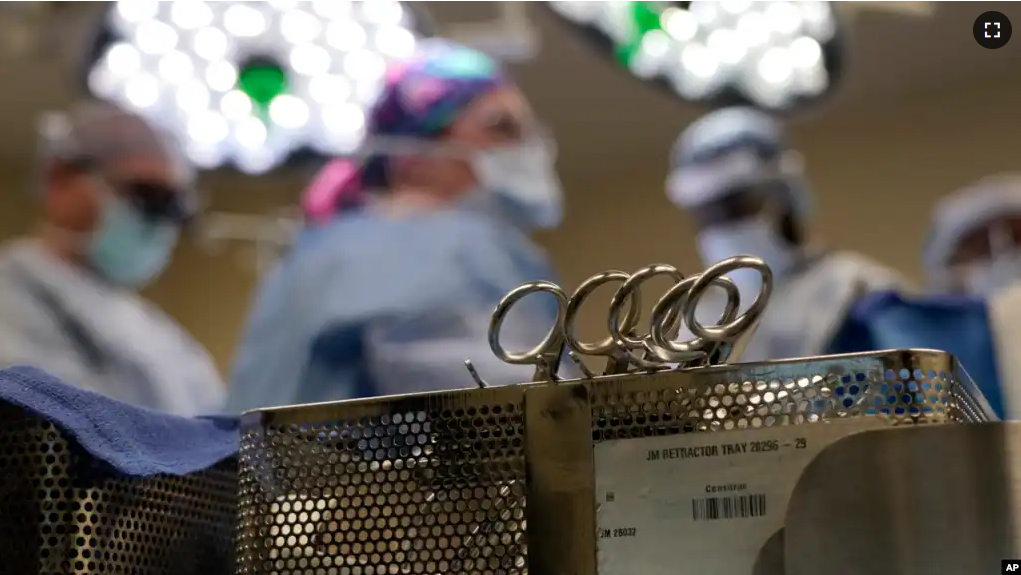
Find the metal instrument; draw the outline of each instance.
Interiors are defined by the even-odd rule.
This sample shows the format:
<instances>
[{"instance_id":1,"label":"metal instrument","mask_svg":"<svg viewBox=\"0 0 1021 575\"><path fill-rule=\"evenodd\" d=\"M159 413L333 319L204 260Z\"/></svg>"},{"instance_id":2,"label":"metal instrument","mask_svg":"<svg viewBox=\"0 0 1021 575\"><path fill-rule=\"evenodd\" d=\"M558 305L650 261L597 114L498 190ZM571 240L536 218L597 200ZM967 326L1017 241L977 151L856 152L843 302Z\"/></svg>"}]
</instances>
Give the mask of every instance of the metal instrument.
<instances>
[{"instance_id":1,"label":"metal instrument","mask_svg":"<svg viewBox=\"0 0 1021 575\"><path fill-rule=\"evenodd\" d=\"M569 298L560 286L546 281L528 282L511 291L500 301L493 314L488 339L493 353L504 362L512 364L530 364L536 367L534 381L556 380L560 360L566 352L588 378L604 375L618 375L636 370L645 371L718 365L737 355L754 329L769 299L772 289L772 272L761 259L749 256L737 256L718 262L699 274L687 276L672 266L661 264L647 266L631 274L616 270L601 272L585 280ZM503 347L500 338L501 328L511 309L524 298L535 293L547 293L556 298L558 310L557 320L540 343L527 351L509 351ZM575 324L583 304L599 287L612 283L621 283L609 305L606 325L610 336L596 342L579 341ZM641 286L655 277L666 277L676 282L657 302L651 313L649 333L638 333L642 297ZM761 288L752 304L740 314L741 300L736 284L724 275L742 269L753 269L761 275ZM724 310L715 325L705 326L696 319L697 306L712 286L721 287L726 297ZM594 374L581 362L581 356L601 356L608 359L602 374ZM486 388L486 384L468 359L466 366L478 385ZM686 326L694 337L685 341L675 341L682 326Z\"/></svg>"}]
</instances>

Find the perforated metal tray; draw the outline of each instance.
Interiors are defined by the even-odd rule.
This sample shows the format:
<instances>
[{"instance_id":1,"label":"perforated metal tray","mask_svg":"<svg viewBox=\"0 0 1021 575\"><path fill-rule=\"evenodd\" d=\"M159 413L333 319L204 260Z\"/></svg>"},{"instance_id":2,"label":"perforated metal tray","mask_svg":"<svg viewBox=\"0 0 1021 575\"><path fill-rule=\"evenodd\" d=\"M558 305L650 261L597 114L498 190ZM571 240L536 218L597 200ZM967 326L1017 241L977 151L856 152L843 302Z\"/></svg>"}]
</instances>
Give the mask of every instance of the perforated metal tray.
<instances>
[{"instance_id":1,"label":"perforated metal tray","mask_svg":"<svg viewBox=\"0 0 1021 575\"><path fill-rule=\"evenodd\" d=\"M937 351L903 350L594 379L392 397L262 410L244 414L240 472L238 573L374 575L424 573L507 574L596 573L595 490L593 475L593 445L606 440L822 423L832 419L872 417L893 425L989 420L992 413L984 399L950 355Z\"/></svg>"},{"instance_id":2,"label":"perforated metal tray","mask_svg":"<svg viewBox=\"0 0 1021 575\"><path fill-rule=\"evenodd\" d=\"M225 461L210 471L182 477L160 476L142 479L119 476L95 461L89 454L50 423L8 404L0 404L0 567L0 572L20 575L43 574L219 575L233 573L237 491L236 460Z\"/></svg>"}]
</instances>

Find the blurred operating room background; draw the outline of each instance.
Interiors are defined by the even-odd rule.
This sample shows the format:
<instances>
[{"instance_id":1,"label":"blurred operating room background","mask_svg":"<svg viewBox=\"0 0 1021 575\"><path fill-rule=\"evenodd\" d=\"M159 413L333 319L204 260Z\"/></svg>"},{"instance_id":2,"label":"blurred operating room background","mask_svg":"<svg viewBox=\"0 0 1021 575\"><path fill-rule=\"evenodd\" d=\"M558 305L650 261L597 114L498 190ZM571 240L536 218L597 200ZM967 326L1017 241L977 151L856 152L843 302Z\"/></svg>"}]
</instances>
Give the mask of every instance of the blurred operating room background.
<instances>
[{"instance_id":1,"label":"blurred operating room background","mask_svg":"<svg viewBox=\"0 0 1021 575\"><path fill-rule=\"evenodd\" d=\"M813 226L832 246L859 251L919 278L919 253L933 200L987 174L1021 168L1019 149L1021 78L1014 72L1021 63L1021 40L994 51L980 47L971 34L977 15L990 8L1021 20L1021 3L942 2L938 3L844 3L846 55L842 80L830 98L790 118L794 141L804 155L818 204ZM538 238L551 251L568 287L602 268L632 269L658 260L693 270L699 267L691 227L682 213L667 202L663 187L669 148L680 130L708 108L686 103L633 77L539 2L528 3L528 21L539 34L538 53L512 64L523 88L555 134L559 147L559 165L567 193L567 216L562 228ZM108 3L54 2L32 8L6 2L0 12L0 38L8 39L0 56L0 135L0 180L7 196L0 214L0 233L4 238L25 232L35 208L35 131L40 112L63 107L84 93L87 54ZM210 349L222 367L229 363L257 276L252 230L244 226L241 242L191 238L180 249L172 268L147 292ZM210 171L201 178L213 212L265 216L290 211L312 171L306 166L284 166L256 176L226 168ZM494 19L497 3L469 2L419 2L439 30L472 31L464 25ZM270 241L286 231L264 228ZM220 240L231 234L223 227Z\"/></svg>"}]
</instances>

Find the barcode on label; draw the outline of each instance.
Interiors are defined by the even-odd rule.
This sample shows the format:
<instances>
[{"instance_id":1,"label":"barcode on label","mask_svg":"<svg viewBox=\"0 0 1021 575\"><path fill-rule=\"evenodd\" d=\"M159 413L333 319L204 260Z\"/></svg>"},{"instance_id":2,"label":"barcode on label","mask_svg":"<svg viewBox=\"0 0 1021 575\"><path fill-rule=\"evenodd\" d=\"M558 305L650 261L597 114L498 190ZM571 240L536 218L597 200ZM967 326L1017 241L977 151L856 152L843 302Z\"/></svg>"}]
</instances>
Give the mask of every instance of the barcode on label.
<instances>
[{"instance_id":1,"label":"barcode on label","mask_svg":"<svg viewBox=\"0 0 1021 575\"><path fill-rule=\"evenodd\" d=\"M727 519L737 519L761 517L766 515L766 497L763 493L737 496L701 498L692 500L692 516L694 521L703 521Z\"/></svg>"}]
</instances>

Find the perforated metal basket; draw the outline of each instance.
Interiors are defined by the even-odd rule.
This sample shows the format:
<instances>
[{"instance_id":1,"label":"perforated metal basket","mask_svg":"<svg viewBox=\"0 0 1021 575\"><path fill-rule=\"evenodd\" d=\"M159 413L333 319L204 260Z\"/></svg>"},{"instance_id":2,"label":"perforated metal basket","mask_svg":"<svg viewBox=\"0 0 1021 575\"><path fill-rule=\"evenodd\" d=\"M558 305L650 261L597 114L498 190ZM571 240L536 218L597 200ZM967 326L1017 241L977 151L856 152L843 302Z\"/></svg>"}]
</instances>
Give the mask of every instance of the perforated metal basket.
<instances>
[{"instance_id":1,"label":"perforated metal basket","mask_svg":"<svg viewBox=\"0 0 1021 575\"><path fill-rule=\"evenodd\" d=\"M236 460L225 461L212 470L183 477L126 478L99 464L73 440L50 423L9 404L0 404L0 561L0 572L20 575L47 574L214 575L232 573L237 494Z\"/></svg>"},{"instance_id":2,"label":"perforated metal basket","mask_svg":"<svg viewBox=\"0 0 1021 575\"><path fill-rule=\"evenodd\" d=\"M951 356L936 351L906 350L601 378L384 398L263 410L244 415L240 473L238 573L373 575L461 573L474 575L571 573L596 574L596 498L592 447L607 440L821 423L836 419L867 418L894 425L988 420L992 411Z\"/></svg>"}]
</instances>

